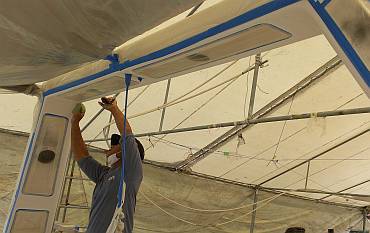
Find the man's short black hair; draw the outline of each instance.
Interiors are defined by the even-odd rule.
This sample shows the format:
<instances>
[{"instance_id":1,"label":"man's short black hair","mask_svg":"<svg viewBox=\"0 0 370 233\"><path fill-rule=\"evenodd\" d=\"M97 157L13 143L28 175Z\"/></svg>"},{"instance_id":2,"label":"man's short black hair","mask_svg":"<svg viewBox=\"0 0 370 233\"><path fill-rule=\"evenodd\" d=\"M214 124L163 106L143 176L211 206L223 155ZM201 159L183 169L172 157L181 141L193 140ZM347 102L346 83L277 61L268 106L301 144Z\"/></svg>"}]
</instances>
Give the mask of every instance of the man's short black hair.
<instances>
[{"instance_id":1,"label":"man's short black hair","mask_svg":"<svg viewBox=\"0 0 370 233\"><path fill-rule=\"evenodd\" d=\"M141 142L137 139L135 138L136 143L138 147L139 153L142 161L143 160L144 160L145 155L145 151L143 146ZM118 145L120 142L121 136L117 134L112 134L111 139L111 146Z\"/></svg>"},{"instance_id":2,"label":"man's short black hair","mask_svg":"<svg viewBox=\"0 0 370 233\"><path fill-rule=\"evenodd\" d=\"M112 134L111 139L111 146L117 145L121 142L120 141L121 136L117 134Z\"/></svg>"}]
</instances>

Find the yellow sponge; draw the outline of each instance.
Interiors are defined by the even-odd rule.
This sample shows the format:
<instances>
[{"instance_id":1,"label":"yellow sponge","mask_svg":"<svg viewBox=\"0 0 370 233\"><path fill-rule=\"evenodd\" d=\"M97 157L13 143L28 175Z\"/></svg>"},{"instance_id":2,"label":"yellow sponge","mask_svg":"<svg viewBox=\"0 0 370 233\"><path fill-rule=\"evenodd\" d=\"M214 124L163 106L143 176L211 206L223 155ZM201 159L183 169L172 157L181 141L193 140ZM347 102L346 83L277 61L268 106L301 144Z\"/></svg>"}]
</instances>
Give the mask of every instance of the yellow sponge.
<instances>
[{"instance_id":1,"label":"yellow sponge","mask_svg":"<svg viewBox=\"0 0 370 233\"><path fill-rule=\"evenodd\" d=\"M82 103L79 103L73 108L72 113L83 113L83 115L86 111L86 108L85 107Z\"/></svg>"}]
</instances>

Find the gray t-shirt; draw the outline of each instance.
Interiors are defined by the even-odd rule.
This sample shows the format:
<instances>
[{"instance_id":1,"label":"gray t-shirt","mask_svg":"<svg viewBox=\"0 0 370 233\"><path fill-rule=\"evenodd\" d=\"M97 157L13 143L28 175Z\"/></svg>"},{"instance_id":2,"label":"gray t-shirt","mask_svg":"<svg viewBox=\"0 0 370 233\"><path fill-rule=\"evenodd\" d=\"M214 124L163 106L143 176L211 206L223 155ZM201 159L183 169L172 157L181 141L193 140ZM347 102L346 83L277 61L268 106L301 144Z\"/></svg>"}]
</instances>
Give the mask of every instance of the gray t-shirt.
<instances>
[{"instance_id":1,"label":"gray t-shirt","mask_svg":"<svg viewBox=\"0 0 370 233\"><path fill-rule=\"evenodd\" d=\"M121 167L111 168L102 165L90 156L88 156L78 161L78 164L81 169L92 181L96 183L92 199L91 209L89 219L89 224L87 229L87 233L105 233L109 226L117 205L117 197L121 174ZM133 228L133 215L136 203L136 196L143 177L142 164L138 148L133 135L128 135L127 138L126 149L125 170L126 193L124 209L125 215L125 228L127 224L131 228ZM132 232L132 229L125 229L125 233Z\"/></svg>"}]
</instances>

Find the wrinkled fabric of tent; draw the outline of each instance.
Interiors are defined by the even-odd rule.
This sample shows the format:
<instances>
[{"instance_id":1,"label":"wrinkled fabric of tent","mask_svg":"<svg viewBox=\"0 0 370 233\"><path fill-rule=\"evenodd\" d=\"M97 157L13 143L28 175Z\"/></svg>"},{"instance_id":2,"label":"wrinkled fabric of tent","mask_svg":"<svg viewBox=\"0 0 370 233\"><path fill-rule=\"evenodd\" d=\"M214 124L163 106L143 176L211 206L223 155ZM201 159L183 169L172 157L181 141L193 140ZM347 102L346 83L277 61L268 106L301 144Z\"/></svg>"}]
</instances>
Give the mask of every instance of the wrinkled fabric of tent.
<instances>
[{"instance_id":1,"label":"wrinkled fabric of tent","mask_svg":"<svg viewBox=\"0 0 370 233\"><path fill-rule=\"evenodd\" d=\"M185 1L177 0L153 0L149 1L135 0L87 1L55 1L39 0L23 1L1 0L0 5L0 61L0 86L12 86L30 84L50 79L67 72L87 63L102 59L111 54L113 49L130 39L156 26L164 21L189 9L201 1L197 0L189 0Z\"/></svg>"},{"instance_id":2,"label":"wrinkled fabric of tent","mask_svg":"<svg viewBox=\"0 0 370 233\"><path fill-rule=\"evenodd\" d=\"M135 217L135 227L134 232L138 233L155 232L168 232L175 233L192 232L215 233L240 233L245 232L249 229L253 200L253 190L246 187L226 184L211 180L183 174L178 174L146 164L144 168L145 177L138 198L137 211ZM311 201L302 200L290 197L284 197L280 194L260 191L259 196L255 232L283 232L289 227L298 225L305 228L307 233L325 233L323 229L334 228L336 232L343 232L349 227L360 226L362 216L359 210L323 204L318 204ZM0 222L4 221L14 185L22 158L22 152L26 145L27 135L2 130L0 134L1 149L0 166L3 178L0 184ZM69 201L75 205L89 205L94 185L90 182L76 181L72 188ZM88 210L68 209L65 223L77 224L84 227L87 223ZM96 152L90 152L95 158L103 162L104 154ZM79 170L75 169L76 177L86 178Z\"/></svg>"}]
</instances>

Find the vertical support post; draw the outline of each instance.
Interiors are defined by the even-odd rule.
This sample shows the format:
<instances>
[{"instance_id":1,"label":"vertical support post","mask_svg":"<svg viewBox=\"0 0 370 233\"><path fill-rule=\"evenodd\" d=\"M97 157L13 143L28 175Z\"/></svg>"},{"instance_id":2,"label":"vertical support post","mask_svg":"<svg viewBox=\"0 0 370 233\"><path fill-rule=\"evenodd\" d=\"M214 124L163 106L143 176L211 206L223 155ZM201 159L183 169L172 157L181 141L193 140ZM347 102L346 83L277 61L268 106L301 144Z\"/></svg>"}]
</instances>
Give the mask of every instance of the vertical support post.
<instances>
[{"instance_id":1,"label":"vertical support post","mask_svg":"<svg viewBox=\"0 0 370 233\"><path fill-rule=\"evenodd\" d=\"M258 187L256 187L254 191L254 192L253 209L251 222L250 227L250 233L253 233L254 232L256 217L257 210L255 209L257 209L258 193Z\"/></svg>"},{"instance_id":2,"label":"vertical support post","mask_svg":"<svg viewBox=\"0 0 370 233\"><path fill-rule=\"evenodd\" d=\"M253 111L255 99L255 95L257 83L259 69L261 65L261 55L259 52L255 57L255 63L253 79L252 86L251 94L249 104L248 119L251 119L252 115L253 115Z\"/></svg>"},{"instance_id":3,"label":"vertical support post","mask_svg":"<svg viewBox=\"0 0 370 233\"><path fill-rule=\"evenodd\" d=\"M167 104L169 92L170 89L171 79L168 79L166 91L165 95L164 104L164 105ZM165 106L162 110L162 113L160 123L159 130L161 133L163 126L163 125L165 114L166 109Z\"/></svg>"},{"instance_id":4,"label":"vertical support post","mask_svg":"<svg viewBox=\"0 0 370 233\"><path fill-rule=\"evenodd\" d=\"M363 233L365 233L366 228L367 216L367 210L368 209L364 208L363 213L363 224L362 229Z\"/></svg>"},{"instance_id":5,"label":"vertical support post","mask_svg":"<svg viewBox=\"0 0 370 233\"><path fill-rule=\"evenodd\" d=\"M309 174L310 168L310 162L311 162L310 160L307 164L307 170L305 184L305 189L307 189L308 181Z\"/></svg>"}]
</instances>

